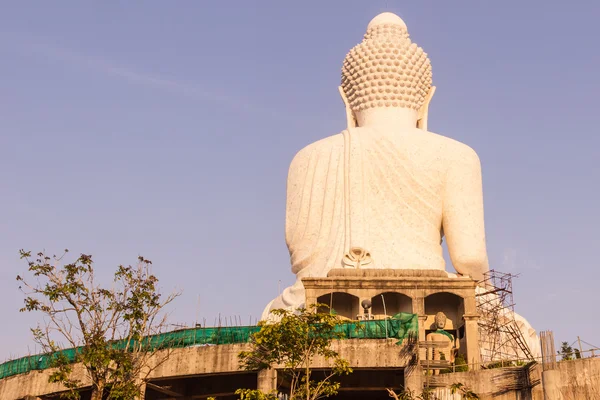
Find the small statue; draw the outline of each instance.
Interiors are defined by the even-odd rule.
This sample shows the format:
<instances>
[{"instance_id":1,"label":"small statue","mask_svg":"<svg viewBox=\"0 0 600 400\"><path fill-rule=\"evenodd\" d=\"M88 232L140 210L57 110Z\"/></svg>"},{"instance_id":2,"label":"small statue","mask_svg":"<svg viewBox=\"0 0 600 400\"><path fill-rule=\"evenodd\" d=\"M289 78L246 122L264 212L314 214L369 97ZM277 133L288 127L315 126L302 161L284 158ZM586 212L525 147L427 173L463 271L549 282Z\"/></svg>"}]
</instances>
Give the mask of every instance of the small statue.
<instances>
[{"instance_id":1,"label":"small statue","mask_svg":"<svg viewBox=\"0 0 600 400\"><path fill-rule=\"evenodd\" d=\"M436 330L430 333L426 337L426 341L431 342L436 342L435 346L428 347L427 352L427 360L435 361L439 361L443 359L451 363L453 363L455 359L455 355L459 347L459 341L455 339L455 337L444 329L447 319L443 312L438 312L435 317L435 326ZM434 370L435 375L439 374L439 370Z\"/></svg>"}]
</instances>

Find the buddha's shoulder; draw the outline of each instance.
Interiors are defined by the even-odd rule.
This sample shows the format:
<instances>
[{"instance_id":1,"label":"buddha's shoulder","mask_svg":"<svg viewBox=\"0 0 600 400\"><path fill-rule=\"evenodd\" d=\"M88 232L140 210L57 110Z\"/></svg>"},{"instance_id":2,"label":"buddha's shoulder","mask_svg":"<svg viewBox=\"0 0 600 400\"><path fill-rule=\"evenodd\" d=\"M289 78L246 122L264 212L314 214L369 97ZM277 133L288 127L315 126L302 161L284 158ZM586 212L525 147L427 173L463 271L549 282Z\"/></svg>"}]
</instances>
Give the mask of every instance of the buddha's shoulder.
<instances>
[{"instance_id":1,"label":"buddha's shoulder","mask_svg":"<svg viewBox=\"0 0 600 400\"><path fill-rule=\"evenodd\" d=\"M468 145L446 136L432 132L426 131L421 134L421 138L427 141L429 145L437 154L441 158L450 161L461 160L469 162L479 163L479 158L475 150Z\"/></svg>"},{"instance_id":2,"label":"buddha's shoulder","mask_svg":"<svg viewBox=\"0 0 600 400\"><path fill-rule=\"evenodd\" d=\"M463 143L448 137L432 132L416 129L409 131L395 133L394 136L403 146L409 145L416 146L424 152L437 159L452 163L458 161L472 163L479 163L479 159L475 151L469 146ZM333 154L343 154L344 150L344 132L321 139L306 146L297 153L292 161L291 167L307 164L312 159Z\"/></svg>"},{"instance_id":3,"label":"buddha's shoulder","mask_svg":"<svg viewBox=\"0 0 600 400\"><path fill-rule=\"evenodd\" d=\"M344 138L343 133L341 133L324 138L310 144L300 150L295 156L291 164L299 164L307 162L310 158L324 155L328 155L332 152L338 151L343 152L344 146Z\"/></svg>"}]
</instances>

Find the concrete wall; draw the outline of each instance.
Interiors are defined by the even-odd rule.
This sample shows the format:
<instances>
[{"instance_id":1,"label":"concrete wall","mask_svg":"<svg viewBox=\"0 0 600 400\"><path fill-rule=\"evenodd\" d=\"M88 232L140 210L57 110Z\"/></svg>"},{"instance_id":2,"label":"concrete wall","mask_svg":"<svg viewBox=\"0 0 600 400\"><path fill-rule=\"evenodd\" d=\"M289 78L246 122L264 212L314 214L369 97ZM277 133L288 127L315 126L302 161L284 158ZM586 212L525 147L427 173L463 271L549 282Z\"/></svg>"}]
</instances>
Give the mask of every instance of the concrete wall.
<instances>
[{"instance_id":1,"label":"concrete wall","mask_svg":"<svg viewBox=\"0 0 600 400\"><path fill-rule=\"evenodd\" d=\"M47 394L63 391L62 385L54 384L49 384L48 380L53 370L50 369L41 371L33 371L23 374L13 376L0 380L0 400L10 400L23 399L29 396L35 397ZM75 365L73 371L73 377L82 381L84 386L90 386L86 373L80 365Z\"/></svg>"},{"instance_id":2,"label":"concrete wall","mask_svg":"<svg viewBox=\"0 0 600 400\"><path fill-rule=\"evenodd\" d=\"M564 400L578 400L582 399L591 400L600 400L600 358L590 358L568 361L562 361L557 364L557 368L560 373L559 387Z\"/></svg>"},{"instance_id":3,"label":"concrete wall","mask_svg":"<svg viewBox=\"0 0 600 400\"><path fill-rule=\"evenodd\" d=\"M157 366L150 375L150 379L157 380L177 377L196 376L221 373L230 373L239 372L238 357L240 351L249 349L248 344L232 344L226 345L194 347L172 350L167 361ZM401 368L407 364L410 358L409 352L403 352L404 346L396 346L397 339L353 339L333 341L332 345L333 349L339 352L342 357L348 360L353 367L362 368ZM0 400L12 400L21 399L28 395L39 396L58 392L64 389L60 385L47 383L51 370L34 371L0 380ZM323 359L315 359L313 364L314 368L328 368L332 366ZM84 371L81 366L75 366L78 376L86 382Z\"/></svg>"},{"instance_id":4,"label":"concrete wall","mask_svg":"<svg viewBox=\"0 0 600 400\"><path fill-rule=\"evenodd\" d=\"M519 367L513 368L502 368L445 374L429 377L430 385L441 387L435 391L441 399L452 399L447 388L456 383L461 383L472 390L479 395L480 399L485 400L491 399L498 400L543 400L543 395L540 381L541 375L541 369L538 364L530 368Z\"/></svg>"},{"instance_id":5,"label":"concrete wall","mask_svg":"<svg viewBox=\"0 0 600 400\"><path fill-rule=\"evenodd\" d=\"M536 365L529 371L519 368L507 368L438 375L430 378L432 385L447 386L459 382L469 387L479 395L481 399L513 400L543 400L543 396L541 380L541 365ZM557 364L557 370L560 375L558 386L563 400L600 400L600 357L566 361L562 361ZM441 399L450 398L446 389L438 389ZM528 385L534 385L531 390L526 389Z\"/></svg>"},{"instance_id":6,"label":"concrete wall","mask_svg":"<svg viewBox=\"0 0 600 400\"><path fill-rule=\"evenodd\" d=\"M430 386L439 386L440 398L453 399L445 388L459 381L480 395L480 399L513 400L542 400L541 367L537 365L532 368L509 368L474 371L433 376L429 377ZM246 344L227 345L196 347L171 350L170 358L154 370L150 377L153 380L239 372L237 355L241 351L249 348ZM332 347L355 368L370 369L396 369L406 367L411 355L405 346L398 346L395 339L353 339L333 342ZM595 399L600 400L600 358L558 362L558 368L560 375L560 389L564 400ZM47 383L50 370L44 371L34 371L0 380L0 399L5 400L22 399L29 395L40 396L63 390L59 385ZM316 359L313 368L326 368L331 367L324 359ZM86 380L82 366L75 366L75 371L80 379Z\"/></svg>"}]
</instances>

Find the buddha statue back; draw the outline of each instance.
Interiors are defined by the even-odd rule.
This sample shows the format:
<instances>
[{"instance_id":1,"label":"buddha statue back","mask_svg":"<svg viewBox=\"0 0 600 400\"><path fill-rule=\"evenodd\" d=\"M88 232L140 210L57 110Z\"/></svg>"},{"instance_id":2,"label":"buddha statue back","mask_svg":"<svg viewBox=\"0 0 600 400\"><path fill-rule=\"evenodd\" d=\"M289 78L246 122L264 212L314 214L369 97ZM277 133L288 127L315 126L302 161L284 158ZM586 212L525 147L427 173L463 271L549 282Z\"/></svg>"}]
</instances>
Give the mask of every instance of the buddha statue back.
<instances>
[{"instance_id":1,"label":"buddha statue back","mask_svg":"<svg viewBox=\"0 0 600 400\"><path fill-rule=\"evenodd\" d=\"M310 144L295 156L290 166L287 185L286 240L291 256L292 271L296 274L298 281L267 306L263 318L274 308L291 308L301 306L304 301L303 277L324 277L333 268L422 269L446 270L441 245L445 235L453 266L459 274L481 280L488 267L485 243L481 170L478 156L469 146L427 130L428 106L435 89L432 85L431 64L425 52L410 40L405 23L392 13L382 13L370 22L363 41L351 50L344 61L340 91L346 107L348 128L341 133Z\"/></svg>"}]
</instances>

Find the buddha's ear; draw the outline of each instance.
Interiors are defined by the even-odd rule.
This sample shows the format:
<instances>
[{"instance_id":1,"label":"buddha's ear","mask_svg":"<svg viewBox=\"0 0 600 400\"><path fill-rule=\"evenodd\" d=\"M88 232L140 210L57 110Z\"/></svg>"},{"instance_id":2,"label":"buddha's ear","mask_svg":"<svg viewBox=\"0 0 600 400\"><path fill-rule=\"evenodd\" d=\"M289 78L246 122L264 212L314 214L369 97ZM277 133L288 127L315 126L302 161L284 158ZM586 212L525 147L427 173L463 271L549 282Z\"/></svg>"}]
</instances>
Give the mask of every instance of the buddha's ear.
<instances>
[{"instance_id":1,"label":"buddha's ear","mask_svg":"<svg viewBox=\"0 0 600 400\"><path fill-rule=\"evenodd\" d=\"M429 91L429 92L425 98L422 106L418 112L417 127L418 128L423 130L427 130L428 114L428 108L431 100L435 92L436 87L432 86Z\"/></svg>"},{"instance_id":2,"label":"buddha's ear","mask_svg":"<svg viewBox=\"0 0 600 400\"><path fill-rule=\"evenodd\" d=\"M347 129L354 128L357 126L357 122L356 117L352 111L349 104L348 100L343 90L342 86L339 86L338 89L345 106L347 123Z\"/></svg>"}]
</instances>

